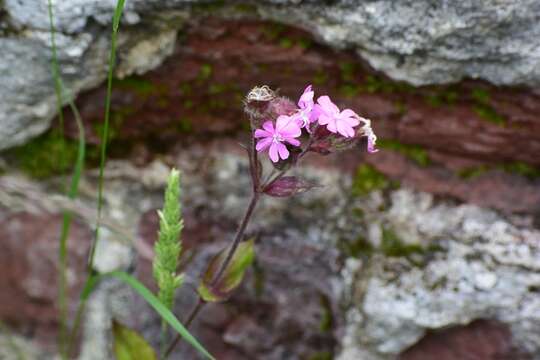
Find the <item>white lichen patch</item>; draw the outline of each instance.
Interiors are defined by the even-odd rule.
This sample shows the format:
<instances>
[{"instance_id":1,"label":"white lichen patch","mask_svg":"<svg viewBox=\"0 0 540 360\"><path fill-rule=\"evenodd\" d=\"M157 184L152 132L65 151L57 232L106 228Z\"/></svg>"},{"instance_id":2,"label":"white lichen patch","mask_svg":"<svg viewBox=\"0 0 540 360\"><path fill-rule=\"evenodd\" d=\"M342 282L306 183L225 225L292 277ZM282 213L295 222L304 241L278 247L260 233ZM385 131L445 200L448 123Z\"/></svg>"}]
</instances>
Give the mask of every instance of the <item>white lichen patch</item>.
<instances>
[{"instance_id":1,"label":"white lichen patch","mask_svg":"<svg viewBox=\"0 0 540 360\"><path fill-rule=\"evenodd\" d=\"M348 323L347 334L354 334L355 341L346 341L340 360L345 360L352 347L358 347L382 358L396 355L419 340L426 330L439 329L467 324L477 319L495 319L510 327L515 345L534 354L540 354L540 299L537 290L540 286L540 231L518 228L494 212L471 205L453 205L449 203L435 201L430 195L404 189L392 192L388 212L372 212L384 224L391 227L399 237L418 244L437 244L437 250L425 253L426 262L421 265L415 264L404 257L389 257L379 254L372 258L367 268L360 269L358 276L351 285L360 289L351 304L351 312L362 314Z\"/></svg>"}]
</instances>

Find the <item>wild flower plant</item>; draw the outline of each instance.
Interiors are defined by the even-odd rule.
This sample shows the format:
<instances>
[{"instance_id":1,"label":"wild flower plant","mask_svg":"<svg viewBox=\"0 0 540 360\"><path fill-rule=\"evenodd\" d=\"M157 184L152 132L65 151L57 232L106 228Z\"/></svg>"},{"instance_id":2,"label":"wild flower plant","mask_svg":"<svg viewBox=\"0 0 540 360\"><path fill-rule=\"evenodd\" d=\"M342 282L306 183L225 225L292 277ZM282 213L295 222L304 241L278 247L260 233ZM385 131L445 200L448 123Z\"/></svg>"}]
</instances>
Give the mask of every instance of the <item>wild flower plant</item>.
<instances>
[{"instance_id":1,"label":"wild flower plant","mask_svg":"<svg viewBox=\"0 0 540 360\"><path fill-rule=\"evenodd\" d=\"M256 87L249 92L244 103L244 111L249 117L251 128L251 141L247 148L252 188L252 196L236 233L229 247L220 253L212 260L202 278L198 290L199 300L186 319L184 324L187 328L206 303L225 301L240 284L246 269L252 262L254 255L253 241L242 242L246 228L261 196L288 197L307 191L318 185L296 176L285 176L288 171L295 167L306 154L311 152L320 155L326 155L354 147L365 137L367 141L367 151L373 153L377 151L375 147L377 138L371 127L371 121L361 117L350 109L340 110L327 95L320 96L314 103L314 92L310 84L305 89L296 104L285 97L279 95L267 86ZM265 175L258 155L266 151L273 167L270 173ZM165 352L165 358L172 352L181 337L178 336Z\"/></svg>"}]
</instances>

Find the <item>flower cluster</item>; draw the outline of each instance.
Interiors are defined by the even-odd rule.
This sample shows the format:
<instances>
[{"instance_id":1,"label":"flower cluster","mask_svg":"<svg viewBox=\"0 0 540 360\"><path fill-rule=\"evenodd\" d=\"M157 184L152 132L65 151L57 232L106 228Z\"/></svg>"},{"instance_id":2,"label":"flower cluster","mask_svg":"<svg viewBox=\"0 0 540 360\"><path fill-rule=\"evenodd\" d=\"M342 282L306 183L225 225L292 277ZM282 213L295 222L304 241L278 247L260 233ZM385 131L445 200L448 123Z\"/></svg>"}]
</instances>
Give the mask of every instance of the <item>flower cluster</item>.
<instances>
[{"instance_id":1,"label":"flower cluster","mask_svg":"<svg viewBox=\"0 0 540 360\"><path fill-rule=\"evenodd\" d=\"M333 152L354 144L361 137L367 137L367 148L370 153L377 152L375 146L377 138L372 129L370 120L361 117L350 109L340 110L327 95L320 96L315 104L314 97L314 92L309 84L300 97L296 105L289 100L267 92L267 87L257 88L252 91L253 95L248 95L247 101L253 100L269 102L265 113L257 112L257 116L251 118L267 118L262 121L253 122L256 128L253 135L257 140L256 148L258 152L267 151L272 162L276 163L289 158L291 148L300 147L301 143L298 138L302 135L302 128L306 131L309 137L309 143L305 151L313 151L325 154ZM265 89L263 98L258 94Z\"/></svg>"}]
</instances>

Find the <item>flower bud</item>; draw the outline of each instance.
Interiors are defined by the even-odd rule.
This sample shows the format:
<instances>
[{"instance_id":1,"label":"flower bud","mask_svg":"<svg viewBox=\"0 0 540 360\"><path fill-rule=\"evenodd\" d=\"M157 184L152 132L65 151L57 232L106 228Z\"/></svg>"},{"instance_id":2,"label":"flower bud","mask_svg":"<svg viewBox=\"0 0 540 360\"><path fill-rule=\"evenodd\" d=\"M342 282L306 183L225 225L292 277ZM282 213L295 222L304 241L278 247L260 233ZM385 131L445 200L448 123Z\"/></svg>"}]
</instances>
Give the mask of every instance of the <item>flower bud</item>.
<instances>
[{"instance_id":1,"label":"flower bud","mask_svg":"<svg viewBox=\"0 0 540 360\"><path fill-rule=\"evenodd\" d=\"M291 116L298 110L295 104L289 99L285 97L277 97L270 101L267 111L268 116L273 119L278 117L281 115Z\"/></svg>"},{"instance_id":2,"label":"flower bud","mask_svg":"<svg viewBox=\"0 0 540 360\"><path fill-rule=\"evenodd\" d=\"M252 129L259 128L264 121L268 120L267 115L268 110L270 102L276 98L275 92L265 85L259 87L254 87L247 95L244 102L244 109L245 113L249 116Z\"/></svg>"}]
</instances>

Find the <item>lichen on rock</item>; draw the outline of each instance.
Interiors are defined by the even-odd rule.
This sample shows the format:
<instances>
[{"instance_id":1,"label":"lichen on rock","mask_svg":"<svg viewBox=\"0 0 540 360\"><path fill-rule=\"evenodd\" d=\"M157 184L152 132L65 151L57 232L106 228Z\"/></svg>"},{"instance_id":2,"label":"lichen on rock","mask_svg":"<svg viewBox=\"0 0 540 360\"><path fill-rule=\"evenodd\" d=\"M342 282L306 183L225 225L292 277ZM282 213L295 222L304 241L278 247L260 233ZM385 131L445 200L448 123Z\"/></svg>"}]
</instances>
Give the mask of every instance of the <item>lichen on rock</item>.
<instances>
[{"instance_id":1,"label":"lichen on rock","mask_svg":"<svg viewBox=\"0 0 540 360\"><path fill-rule=\"evenodd\" d=\"M358 274L351 284L357 290L352 298L345 346L341 359L350 359L357 348L370 352L377 359L397 355L418 341L426 331L467 324L477 319L493 319L508 326L511 331L514 344L532 354L539 354L540 344L537 335L540 328L540 303L535 291L540 283L540 232L514 225L490 210L470 205L454 205L450 203L434 201L432 196L403 189L392 193L388 210L380 215L382 223L390 224L396 233L407 242L424 243L437 243L438 249L424 266L419 267L403 259L377 255L357 267Z\"/></svg>"}]
</instances>

